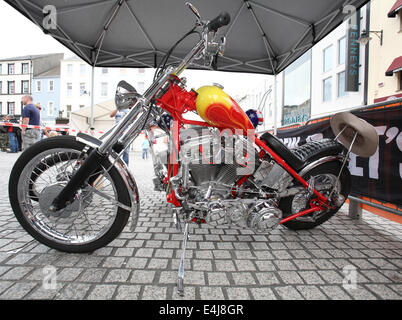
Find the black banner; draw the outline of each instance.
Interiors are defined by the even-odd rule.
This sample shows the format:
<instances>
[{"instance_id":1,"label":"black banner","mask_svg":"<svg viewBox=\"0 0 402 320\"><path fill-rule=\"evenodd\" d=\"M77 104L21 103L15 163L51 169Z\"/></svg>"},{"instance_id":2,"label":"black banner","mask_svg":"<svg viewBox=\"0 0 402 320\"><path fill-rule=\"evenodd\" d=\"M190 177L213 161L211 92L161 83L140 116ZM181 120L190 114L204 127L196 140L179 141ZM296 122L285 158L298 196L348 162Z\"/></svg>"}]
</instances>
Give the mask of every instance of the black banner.
<instances>
[{"instance_id":1,"label":"black banner","mask_svg":"<svg viewBox=\"0 0 402 320\"><path fill-rule=\"evenodd\" d=\"M375 127L379 135L379 148L376 154L368 159L359 157L352 153L350 157L349 169L352 175L352 190L351 194L354 196L366 196L380 201L392 203L401 206L402 204L402 105L395 107L384 108L368 111L352 112L357 116L367 121ZM319 140L323 138L335 138L330 126L329 119L312 124L292 129L278 131L278 137L290 148L294 148L312 140Z\"/></svg>"}]
</instances>

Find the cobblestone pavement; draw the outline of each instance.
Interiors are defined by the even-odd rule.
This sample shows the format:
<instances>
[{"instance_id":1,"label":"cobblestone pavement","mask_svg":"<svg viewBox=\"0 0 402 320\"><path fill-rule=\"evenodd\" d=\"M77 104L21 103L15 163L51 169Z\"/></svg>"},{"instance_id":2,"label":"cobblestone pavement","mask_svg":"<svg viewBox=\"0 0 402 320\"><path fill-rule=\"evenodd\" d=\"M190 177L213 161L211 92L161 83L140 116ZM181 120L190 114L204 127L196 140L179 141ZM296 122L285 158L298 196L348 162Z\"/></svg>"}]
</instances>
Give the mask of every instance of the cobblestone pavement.
<instances>
[{"instance_id":1,"label":"cobblestone pavement","mask_svg":"<svg viewBox=\"0 0 402 320\"><path fill-rule=\"evenodd\" d=\"M192 226L185 266L185 299L402 299L402 226L364 211L363 221L353 221L347 217L347 205L330 221L314 230L294 232L281 226L268 235L257 235L249 231ZM67 254L50 249L34 240L20 226L14 217L9 204L7 187L10 169L18 155L2 153L0 155L0 178L3 183L0 187L0 299L181 299L176 292L175 284L179 262L182 235L176 232L162 193L153 191L151 179L152 173L151 160L145 162L137 154L131 153L131 167L140 189L141 203L141 213L135 232L131 232L129 224L120 236L108 246L90 254ZM356 268L357 287L353 290L343 286L345 268ZM57 276L56 289L45 289L44 281L47 266L55 267Z\"/></svg>"}]
</instances>

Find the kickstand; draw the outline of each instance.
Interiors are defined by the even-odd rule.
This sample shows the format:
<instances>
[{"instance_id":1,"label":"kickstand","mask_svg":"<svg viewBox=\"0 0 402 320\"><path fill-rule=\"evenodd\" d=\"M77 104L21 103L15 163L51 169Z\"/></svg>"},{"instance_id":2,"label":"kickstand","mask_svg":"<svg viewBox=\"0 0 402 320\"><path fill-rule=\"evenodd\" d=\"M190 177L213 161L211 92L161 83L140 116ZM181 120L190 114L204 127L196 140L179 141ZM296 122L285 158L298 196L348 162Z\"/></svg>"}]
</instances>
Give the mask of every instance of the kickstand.
<instances>
[{"instance_id":1,"label":"kickstand","mask_svg":"<svg viewBox=\"0 0 402 320\"><path fill-rule=\"evenodd\" d=\"M185 224L183 237L182 252L179 268L178 275L177 284L177 288L179 296L183 297L184 295L184 267L185 253L188 237L188 232L189 224L187 221Z\"/></svg>"}]
</instances>

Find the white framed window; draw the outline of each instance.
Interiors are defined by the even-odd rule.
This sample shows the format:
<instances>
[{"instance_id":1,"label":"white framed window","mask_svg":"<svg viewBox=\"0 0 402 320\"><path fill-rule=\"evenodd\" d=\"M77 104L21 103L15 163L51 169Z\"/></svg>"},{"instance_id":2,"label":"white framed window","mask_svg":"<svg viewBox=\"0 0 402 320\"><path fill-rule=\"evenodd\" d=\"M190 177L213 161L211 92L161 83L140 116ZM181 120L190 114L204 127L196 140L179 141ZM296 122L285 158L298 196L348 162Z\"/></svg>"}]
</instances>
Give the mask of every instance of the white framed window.
<instances>
[{"instance_id":1,"label":"white framed window","mask_svg":"<svg viewBox=\"0 0 402 320\"><path fill-rule=\"evenodd\" d=\"M48 83L48 92L54 92L54 80L49 80Z\"/></svg>"},{"instance_id":2,"label":"white framed window","mask_svg":"<svg viewBox=\"0 0 402 320\"><path fill-rule=\"evenodd\" d=\"M29 74L29 63L22 63L22 74Z\"/></svg>"},{"instance_id":3,"label":"white framed window","mask_svg":"<svg viewBox=\"0 0 402 320\"><path fill-rule=\"evenodd\" d=\"M80 83L80 95L83 96L86 92L86 84L84 83Z\"/></svg>"},{"instance_id":4,"label":"white framed window","mask_svg":"<svg viewBox=\"0 0 402 320\"><path fill-rule=\"evenodd\" d=\"M73 72L73 65L71 64L67 64L67 73L71 75Z\"/></svg>"},{"instance_id":5,"label":"white framed window","mask_svg":"<svg viewBox=\"0 0 402 320\"><path fill-rule=\"evenodd\" d=\"M67 83L67 96L70 96L68 97L72 96L72 90L73 86L71 82L69 83Z\"/></svg>"},{"instance_id":6,"label":"white framed window","mask_svg":"<svg viewBox=\"0 0 402 320\"><path fill-rule=\"evenodd\" d=\"M15 115L15 102L8 102L7 105L8 109L7 111L8 115Z\"/></svg>"},{"instance_id":7,"label":"white framed window","mask_svg":"<svg viewBox=\"0 0 402 320\"><path fill-rule=\"evenodd\" d=\"M8 72L9 76L11 74L15 74L15 67L14 63L10 63L9 65L8 63Z\"/></svg>"},{"instance_id":8,"label":"white framed window","mask_svg":"<svg viewBox=\"0 0 402 320\"><path fill-rule=\"evenodd\" d=\"M0 96L2 93L2 81L0 81Z\"/></svg>"},{"instance_id":9,"label":"white framed window","mask_svg":"<svg viewBox=\"0 0 402 320\"><path fill-rule=\"evenodd\" d=\"M106 82L102 82L101 85L101 96L105 97L106 96L108 95L108 84Z\"/></svg>"},{"instance_id":10,"label":"white framed window","mask_svg":"<svg viewBox=\"0 0 402 320\"><path fill-rule=\"evenodd\" d=\"M338 97L342 97L347 96L348 93L346 91L346 75L345 71L338 73L337 77L338 85L338 94L337 92Z\"/></svg>"},{"instance_id":11,"label":"white framed window","mask_svg":"<svg viewBox=\"0 0 402 320\"><path fill-rule=\"evenodd\" d=\"M342 65L345 64L346 60L346 37L344 37L338 40L338 65Z\"/></svg>"},{"instance_id":12,"label":"white framed window","mask_svg":"<svg viewBox=\"0 0 402 320\"><path fill-rule=\"evenodd\" d=\"M8 94L15 94L15 81L8 81Z\"/></svg>"},{"instance_id":13,"label":"white framed window","mask_svg":"<svg viewBox=\"0 0 402 320\"><path fill-rule=\"evenodd\" d=\"M29 92L29 81L27 80L22 80L21 83L21 93L26 94L30 93Z\"/></svg>"},{"instance_id":14,"label":"white framed window","mask_svg":"<svg viewBox=\"0 0 402 320\"><path fill-rule=\"evenodd\" d=\"M42 82L41 80L37 80L35 83L35 86L36 92L41 92L42 90Z\"/></svg>"},{"instance_id":15,"label":"white framed window","mask_svg":"<svg viewBox=\"0 0 402 320\"><path fill-rule=\"evenodd\" d=\"M0 76L2 73L2 64L0 64Z\"/></svg>"},{"instance_id":16,"label":"white framed window","mask_svg":"<svg viewBox=\"0 0 402 320\"><path fill-rule=\"evenodd\" d=\"M86 72L86 65L84 64L80 64L80 74L85 74Z\"/></svg>"},{"instance_id":17,"label":"white framed window","mask_svg":"<svg viewBox=\"0 0 402 320\"><path fill-rule=\"evenodd\" d=\"M333 68L333 62L334 58L333 45L332 45L323 50L323 69L324 73L328 72L329 71Z\"/></svg>"},{"instance_id":18,"label":"white framed window","mask_svg":"<svg viewBox=\"0 0 402 320\"><path fill-rule=\"evenodd\" d=\"M323 101L326 102L327 102L332 100L332 77L326 78L328 79L323 80Z\"/></svg>"},{"instance_id":19,"label":"white framed window","mask_svg":"<svg viewBox=\"0 0 402 320\"><path fill-rule=\"evenodd\" d=\"M55 102L49 101L47 105L47 115L50 116L54 116L54 103Z\"/></svg>"}]
</instances>

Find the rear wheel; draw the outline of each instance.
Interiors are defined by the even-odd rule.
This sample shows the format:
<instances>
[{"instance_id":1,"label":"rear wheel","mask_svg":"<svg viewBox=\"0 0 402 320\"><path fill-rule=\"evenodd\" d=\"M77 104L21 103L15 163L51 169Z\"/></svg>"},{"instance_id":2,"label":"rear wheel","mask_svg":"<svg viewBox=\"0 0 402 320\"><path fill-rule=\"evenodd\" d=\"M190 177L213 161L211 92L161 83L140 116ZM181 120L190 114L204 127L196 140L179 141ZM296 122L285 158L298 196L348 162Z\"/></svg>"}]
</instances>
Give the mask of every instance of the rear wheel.
<instances>
[{"instance_id":1,"label":"rear wheel","mask_svg":"<svg viewBox=\"0 0 402 320\"><path fill-rule=\"evenodd\" d=\"M307 181L314 177L315 185L316 189L325 196L329 195L335 183L340 196L341 194L346 200L350 191L350 174L347 167L344 168L341 174L339 181L336 180L342 165L339 161L325 163L313 169L302 177ZM293 230L304 230L311 229L326 222L337 213L343 204L335 209L312 213L289 221L283 224L286 227ZM279 205L281 210L282 210L285 218L292 215L310 208L310 204L311 196L309 199L307 190L304 190L293 196L288 197L281 200ZM301 186L298 182L293 185L296 186Z\"/></svg>"},{"instance_id":2,"label":"rear wheel","mask_svg":"<svg viewBox=\"0 0 402 320\"><path fill-rule=\"evenodd\" d=\"M30 235L43 244L60 251L80 253L93 251L106 245L117 237L123 229L127 222L130 214L131 199L123 179L115 167L107 171L111 164L107 161L99 170L95 182L91 183L85 183L78 191L73 202L63 209L55 213L50 211L49 207L55 197L67 183L88 155L84 151L85 145L77 141L72 137L56 137L46 139L37 143L25 151L16 162L10 175L9 188L9 196L11 205L15 215L19 222Z\"/></svg>"}]
</instances>

